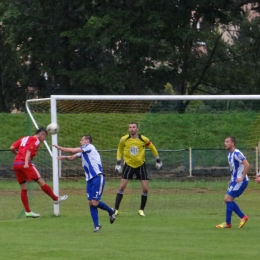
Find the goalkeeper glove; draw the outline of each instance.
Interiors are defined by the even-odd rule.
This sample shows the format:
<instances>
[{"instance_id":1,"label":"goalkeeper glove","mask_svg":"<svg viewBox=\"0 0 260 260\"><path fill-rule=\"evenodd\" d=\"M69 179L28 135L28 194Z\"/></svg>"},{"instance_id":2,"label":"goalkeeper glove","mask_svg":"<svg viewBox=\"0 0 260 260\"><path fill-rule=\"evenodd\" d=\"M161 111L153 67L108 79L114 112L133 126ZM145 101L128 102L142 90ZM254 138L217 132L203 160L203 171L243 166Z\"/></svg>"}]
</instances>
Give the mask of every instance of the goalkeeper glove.
<instances>
[{"instance_id":1,"label":"goalkeeper glove","mask_svg":"<svg viewBox=\"0 0 260 260\"><path fill-rule=\"evenodd\" d=\"M163 164L162 163L160 159L158 158L157 157L155 167L158 171L159 170L161 169Z\"/></svg>"},{"instance_id":2,"label":"goalkeeper glove","mask_svg":"<svg viewBox=\"0 0 260 260\"><path fill-rule=\"evenodd\" d=\"M117 161L117 163L115 167L115 172L118 173L122 173L122 171L121 160L119 161Z\"/></svg>"}]
</instances>

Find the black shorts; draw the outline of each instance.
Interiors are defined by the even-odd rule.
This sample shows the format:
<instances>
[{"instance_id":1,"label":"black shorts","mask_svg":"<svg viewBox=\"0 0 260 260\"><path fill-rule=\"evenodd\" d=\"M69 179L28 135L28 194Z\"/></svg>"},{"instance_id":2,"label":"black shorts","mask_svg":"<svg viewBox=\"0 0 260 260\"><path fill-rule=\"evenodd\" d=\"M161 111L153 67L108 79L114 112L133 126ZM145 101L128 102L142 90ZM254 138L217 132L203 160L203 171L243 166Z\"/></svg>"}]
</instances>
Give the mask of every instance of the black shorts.
<instances>
[{"instance_id":1,"label":"black shorts","mask_svg":"<svg viewBox=\"0 0 260 260\"><path fill-rule=\"evenodd\" d=\"M139 167L135 168L133 168L125 163L124 168L123 166L122 177L124 179L133 179L133 175L135 174L136 175L136 179L143 180L148 180L148 175L145 163Z\"/></svg>"}]
</instances>

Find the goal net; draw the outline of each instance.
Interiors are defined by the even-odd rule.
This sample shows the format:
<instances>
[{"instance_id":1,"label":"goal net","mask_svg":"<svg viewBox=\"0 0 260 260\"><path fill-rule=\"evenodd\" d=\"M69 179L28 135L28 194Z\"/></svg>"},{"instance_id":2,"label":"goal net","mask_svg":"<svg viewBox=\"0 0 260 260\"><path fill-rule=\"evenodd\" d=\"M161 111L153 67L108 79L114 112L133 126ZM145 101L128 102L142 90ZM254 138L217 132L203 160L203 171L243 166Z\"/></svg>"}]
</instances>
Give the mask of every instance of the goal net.
<instances>
[{"instance_id":1,"label":"goal net","mask_svg":"<svg viewBox=\"0 0 260 260\"><path fill-rule=\"evenodd\" d=\"M259 112L259 96L178 96L174 95L160 96L70 96L51 96L51 98L30 100L26 102L27 111L31 119L30 128L32 134L38 126L46 126L51 122L57 122L60 128L58 135L50 136L46 142L46 149L41 148L36 158L35 164L45 179L53 182L54 193L60 194L64 191L73 191L70 198L73 202L73 194L79 192L84 197L84 173L78 160L57 162L58 150L52 148L52 144L58 144L65 147L79 147L82 134L90 134L93 138L93 143L100 153L106 178L109 183L106 187L105 193L112 207L121 177L114 171L116 160L116 152L119 141L122 136L128 133L128 123L133 122L139 123L139 133L143 134L151 140L158 150L163 163L163 169L159 171L155 170L155 160L148 149L146 159L150 181L150 187L148 204L155 210L160 210L171 203L173 207L178 206L178 201L183 204L177 194L181 193L182 181L189 181L192 188L198 190L198 196L202 196L200 191L204 189L201 182L207 179L211 181L222 178L227 179L229 175L224 140L227 135L234 135L237 139L237 146L246 156L252 166L250 174L254 175L258 170L258 152L256 148L260 139L258 128L260 123ZM132 194L125 197L121 207L126 211L132 208L138 209L140 200L141 191L140 182L133 180L128 186L126 193ZM59 215L59 205L54 205L54 215ZM169 201L165 202L165 192L174 194L168 198ZM200 184L195 184L194 180L201 180ZM80 182L81 188L76 185Z\"/></svg>"}]
</instances>

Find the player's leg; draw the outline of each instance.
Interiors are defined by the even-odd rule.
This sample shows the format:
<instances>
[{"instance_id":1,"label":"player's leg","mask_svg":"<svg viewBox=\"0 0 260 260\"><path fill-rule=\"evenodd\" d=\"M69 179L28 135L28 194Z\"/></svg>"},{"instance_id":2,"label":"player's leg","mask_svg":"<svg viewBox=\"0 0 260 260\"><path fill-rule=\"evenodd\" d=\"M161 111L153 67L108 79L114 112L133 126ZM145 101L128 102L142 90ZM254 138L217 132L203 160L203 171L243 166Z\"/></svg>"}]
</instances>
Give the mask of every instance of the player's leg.
<instances>
[{"instance_id":1,"label":"player's leg","mask_svg":"<svg viewBox=\"0 0 260 260\"><path fill-rule=\"evenodd\" d=\"M20 183L21 189L21 196L22 202L24 206L25 210L25 216L28 218L36 218L40 217L40 214L33 212L30 210L28 197L27 192L27 183L25 182L21 184Z\"/></svg>"},{"instance_id":2,"label":"player's leg","mask_svg":"<svg viewBox=\"0 0 260 260\"><path fill-rule=\"evenodd\" d=\"M29 202L27 190L28 190L27 185L27 172L28 168L24 168L24 166L22 163L21 165L17 165L13 168L15 172L17 180L20 185L21 189L21 200L25 210L25 216L27 217L36 218L40 216L40 214L32 212L30 209L29 204Z\"/></svg>"},{"instance_id":3,"label":"player's leg","mask_svg":"<svg viewBox=\"0 0 260 260\"><path fill-rule=\"evenodd\" d=\"M91 201L89 201L90 208L90 212L94 226L94 232L96 232L100 231L101 227L101 224L99 222L98 212L97 207L92 205Z\"/></svg>"},{"instance_id":4,"label":"player's leg","mask_svg":"<svg viewBox=\"0 0 260 260\"><path fill-rule=\"evenodd\" d=\"M25 211L25 215L30 212L31 212L29 205L29 201L27 192L27 188L26 177L24 173L23 172L27 170L22 166L24 165L15 165L13 168L16 175L16 178L20 186L21 190L20 197Z\"/></svg>"},{"instance_id":5,"label":"player's leg","mask_svg":"<svg viewBox=\"0 0 260 260\"><path fill-rule=\"evenodd\" d=\"M29 202L27 192L27 185L26 181L22 183L20 183L21 191L21 200L23 204L25 211L26 212L28 213L31 212L29 205Z\"/></svg>"},{"instance_id":6,"label":"player's leg","mask_svg":"<svg viewBox=\"0 0 260 260\"><path fill-rule=\"evenodd\" d=\"M232 192L232 196L235 198L240 196L244 191L248 185L248 181L242 181L244 182L237 183L233 188ZM233 201L233 211L242 219L245 215L235 201Z\"/></svg>"},{"instance_id":7,"label":"player's leg","mask_svg":"<svg viewBox=\"0 0 260 260\"><path fill-rule=\"evenodd\" d=\"M125 164L122 173L122 177L118 191L116 196L115 205L115 214L117 215L119 214L118 210L123 197L124 191L128 183L129 179L132 179L133 175L133 168Z\"/></svg>"},{"instance_id":8,"label":"player's leg","mask_svg":"<svg viewBox=\"0 0 260 260\"><path fill-rule=\"evenodd\" d=\"M217 225L218 228L229 227L233 226L231 224L232 211L233 212L234 211L241 219L240 221L239 228L243 227L247 221L248 220L248 216L247 216L243 213L239 207L234 201L235 198L240 196L248 185L248 181L245 181L237 183L236 181L230 183L226 195L224 199L224 201L226 204L226 226L224 225L225 223L223 223L219 225Z\"/></svg>"},{"instance_id":9,"label":"player's leg","mask_svg":"<svg viewBox=\"0 0 260 260\"><path fill-rule=\"evenodd\" d=\"M110 222L112 225L115 220L115 210L107 205L105 202L101 201L101 199L103 192L105 184L105 178L103 175L99 175L94 178L92 185L92 189L96 190L95 191L94 193L96 194L95 200L91 200L92 207L93 206L94 206L103 210L107 211L109 215Z\"/></svg>"},{"instance_id":10,"label":"player's leg","mask_svg":"<svg viewBox=\"0 0 260 260\"><path fill-rule=\"evenodd\" d=\"M233 209L233 199L235 199L231 196L227 194L226 193L224 200L224 201L226 204L226 223L227 225L231 225L231 221Z\"/></svg>"},{"instance_id":11,"label":"player's leg","mask_svg":"<svg viewBox=\"0 0 260 260\"><path fill-rule=\"evenodd\" d=\"M59 200L58 199L58 196L55 195L49 185L46 184L42 177L39 178L35 180L41 188L44 193L45 193L55 201Z\"/></svg>"},{"instance_id":12,"label":"player's leg","mask_svg":"<svg viewBox=\"0 0 260 260\"><path fill-rule=\"evenodd\" d=\"M142 190L141 199L140 208L138 212L139 215L141 216L145 216L144 211L145 206L146 206L148 195L148 180L141 180Z\"/></svg>"},{"instance_id":13,"label":"player's leg","mask_svg":"<svg viewBox=\"0 0 260 260\"><path fill-rule=\"evenodd\" d=\"M138 169L139 174L136 176L141 179L142 190L141 201L140 208L138 212L139 215L141 216L145 216L144 211L145 206L146 206L148 195L148 175L146 167L146 166L145 162L141 167L140 165L140 169Z\"/></svg>"},{"instance_id":14,"label":"player's leg","mask_svg":"<svg viewBox=\"0 0 260 260\"><path fill-rule=\"evenodd\" d=\"M39 186L41 187L42 191L48 195L50 197L51 197L55 204L57 204L67 199L68 197L67 195L61 196L56 196L53 192L49 185L45 183L44 179L41 176L39 172L35 166L34 165L30 165L28 169L28 173L27 175L29 180L32 181L32 180L36 181Z\"/></svg>"},{"instance_id":15,"label":"player's leg","mask_svg":"<svg viewBox=\"0 0 260 260\"><path fill-rule=\"evenodd\" d=\"M94 227L94 232L99 232L101 228L101 224L99 222L98 210L97 206L99 203L99 190L97 187L97 183L99 179L98 175L97 177L90 179L87 183L86 188L86 192L87 192L90 209L90 212L92 219Z\"/></svg>"},{"instance_id":16,"label":"player's leg","mask_svg":"<svg viewBox=\"0 0 260 260\"><path fill-rule=\"evenodd\" d=\"M235 201L233 201L233 210L240 218L240 222L238 227L241 228L245 225L248 219L249 219L247 215L245 215Z\"/></svg>"},{"instance_id":17,"label":"player's leg","mask_svg":"<svg viewBox=\"0 0 260 260\"><path fill-rule=\"evenodd\" d=\"M224 222L220 224L216 225L216 228L230 228L232 227L231 220L233 208L233 197L232 197L227 194L226 194L224 198L224 202L226 203L226 222Z\"/></svg>"},{"instance_id":18,"label":"player's leg","mask_svg":"<svg viewBox=\"0 0 260 260\"><path fill-rule=\"evenodd\" d=\"M109 216L110 223L113 224L115 220L116 216L115 215L115 210L107 205L107 204L101 201L93 200L90 201L91 208L90 210L94 225L94 232L98 232L101 227L101 226L98 220L98 213L97 208L99 208L108 212Z\"/></svg>"},{"instance_id":19,"label":"player's leg","mask_svg":"<svg viewBox=\"0 0 260 260\"><path fill-rule=\"evenodd\" d=\"M216 226L218 228L231 228L232 226L231 221L233 209L233 205L234 195L232 192L234 185L235 187L236 182L233 182L229 183L229 186L227 190L226 194L224 198L224 202L226 203L226 222L223 223Z\"/></svg>"},{"instance_id":20,"label":"player's leg","mask_svg":"<svg viewBox=\"0 0 260 260\"><path fill-rule=\"evenodd\" d=\"M227 225L231 225L231 221L232 213L234 209L234 205L233 201L235 197L236 198L238 194L237 191L240 184L235 181L231 182L230 182L225 196L224 201L226 204L226 221Z\"/></svg>"},{"instance_id":21,"label":"player's leg","mask_svg":"<svg viewBox=\"0 0 260 260\"><path fill-rule=\"evenodd\" d=\"M233 211L241 218L243 218L245 215L242 211L238 205L234 200L233 202Z\"/></svg>"},{"instance_id":22,"label":"player's leg","mask_svg":"<svg viewBox=\"0 0 260 260\"><path fill-rule=\"evenodd\" d=\"M120 186L117 193L115 203L115 210L117 211L116 214L117 216L118 214L118 212L120 205L121 202L123 197L124 191L127 185L128 181L128 179L121 179Z\"/></svg>"},{"instance_id":23,"label":"player's leg","mask_svg":"<svg viewBox=\"0 0 260 260\"><path fill-rule=\"evenodd\" d=\"M240 208L234 200L233 202L233 210L240 218L240 222L238 227L241 228L245 225L248 219L248 216L244 214ZM232 191L232 194L234 198L239 197L244 191L248 185L248 181L244 180L243 182L240 182L235 185Z\"/></svg>"},{"instance_id":24,"label":"player's leg","mask_svg":"<svg viewBox=\"0 0 260 260\"><path fill-rule=\"evenodd\" d=\"M100 230L101 226L99 222L98 213L97 207L92 205L93 204L95 204L92 201L95 196L96 196L95 191L95 189L92 189L92 185L93 179L92 179L88 181L86 185L86 191L88 198L90 208L90 212L94 226L94 232L98 232Z\"/></svg>"}]
</instances>

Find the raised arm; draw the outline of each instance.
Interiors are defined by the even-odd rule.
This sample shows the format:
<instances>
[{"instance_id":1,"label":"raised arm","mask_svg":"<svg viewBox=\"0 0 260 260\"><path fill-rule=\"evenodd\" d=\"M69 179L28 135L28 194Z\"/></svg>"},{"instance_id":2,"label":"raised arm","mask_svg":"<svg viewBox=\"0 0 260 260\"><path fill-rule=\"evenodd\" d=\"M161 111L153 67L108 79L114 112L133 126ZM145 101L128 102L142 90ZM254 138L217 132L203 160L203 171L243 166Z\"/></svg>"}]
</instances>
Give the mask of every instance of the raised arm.
<instances>
[{"instance_id":1,"label":"raised arm","mask_svg":"<svg viewBox=\"0 0 260 260\"><path fill-rule=\"evenodd\" d=\"M75 155L67 156L60 156L56 157L60 160L64 160L63 159L70 161L80 158L78 155L79 154L73 154Z\"/></svg>"},{"instance_id":2,"label":"raised arm","mask_svg":"<svg viewBox=\"0 0 260 260\"><path fill-rule=\"evenodd\" d=\"M82 149L80 147L74 148L72 148L62 147L58 145L52 145L55 147L59 150L63 151L67 153L77 153L82 152Z\"/></svg>"}]
</instances>

